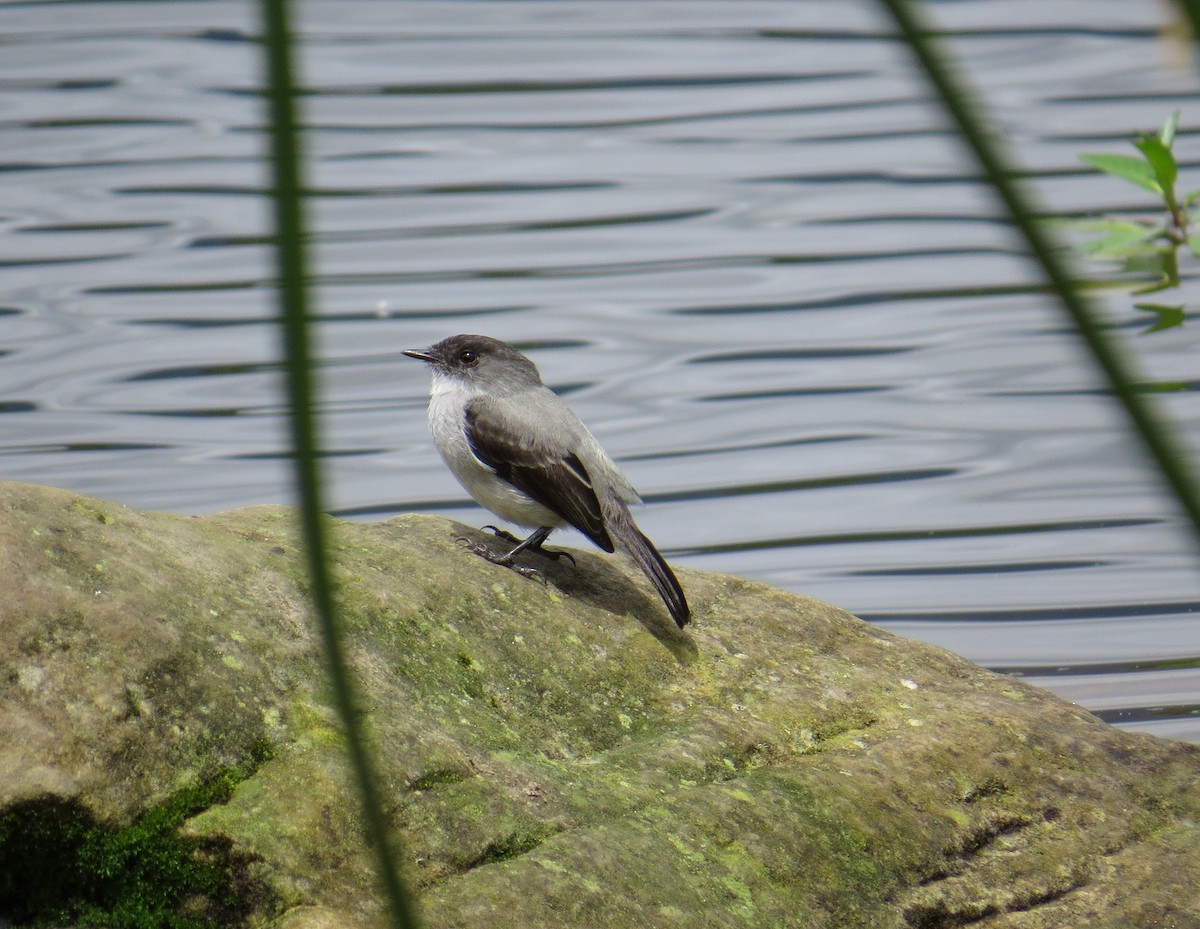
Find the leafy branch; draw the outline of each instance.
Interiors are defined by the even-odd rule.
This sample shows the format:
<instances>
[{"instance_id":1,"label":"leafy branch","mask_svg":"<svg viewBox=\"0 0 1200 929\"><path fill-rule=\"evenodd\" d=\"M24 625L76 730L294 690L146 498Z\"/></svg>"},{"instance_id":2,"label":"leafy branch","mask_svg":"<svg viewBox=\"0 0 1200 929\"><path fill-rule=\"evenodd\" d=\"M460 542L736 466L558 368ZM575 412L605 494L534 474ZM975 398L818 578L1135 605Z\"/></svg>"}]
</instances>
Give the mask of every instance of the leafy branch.
<instances>
[{"instance_id":1,"label":"leafy branch","mask_svg":"<svg viewBox=\"0 0 1200 929\"><path fill-rule=\"evenodd\" d=\"M1131 142L1140 155L1086 153L1079 156L1080 160L1148 191L1160 199L1166 216L1156 220L1137 220L1106 218L1072 221L1065 225L1084 232L1100 233L1099 237L1081 245L1080 249L1094 259L1121 261L1128 272L1155 274L1155 282L1135 290L1133 294L1145 294L1180 285L1177 251L1186 245L1194 256L1200 257L1200 233L1194 232L1196 221L1194 210L1200 199L1200 189L1180 197L1176 189L1179 171L1173 148L1178 128L1179 112L1175 110L1156 134L1139 133ZM1159 320L1146 331L1156 331L1180 324L1184 317L1183 307L1139 303L1136 308L1155 313Z\"/></svg>"}]
</instances>

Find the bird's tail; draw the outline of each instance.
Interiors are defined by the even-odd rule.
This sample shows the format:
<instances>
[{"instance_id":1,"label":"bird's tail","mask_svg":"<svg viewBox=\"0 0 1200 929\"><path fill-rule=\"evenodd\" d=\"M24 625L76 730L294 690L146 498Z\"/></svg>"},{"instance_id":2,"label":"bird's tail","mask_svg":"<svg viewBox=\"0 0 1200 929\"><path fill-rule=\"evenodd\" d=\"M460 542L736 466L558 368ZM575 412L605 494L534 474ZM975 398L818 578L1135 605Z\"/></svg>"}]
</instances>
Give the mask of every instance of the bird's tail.
<instances>
[{"instance_id":1,"label":"bird's tail","mask_svg":"<svg viewBox=\"0 0 1200 929\"><path fill-rule=\"evenodd\" d=\"M690 610L682 588L673 572L650 540L638 529L627 509L611 528L617 531L610 532L620 549L633 560L655 588L678 626L682 629L690 620Z\"/></svg>"}]
</instances>

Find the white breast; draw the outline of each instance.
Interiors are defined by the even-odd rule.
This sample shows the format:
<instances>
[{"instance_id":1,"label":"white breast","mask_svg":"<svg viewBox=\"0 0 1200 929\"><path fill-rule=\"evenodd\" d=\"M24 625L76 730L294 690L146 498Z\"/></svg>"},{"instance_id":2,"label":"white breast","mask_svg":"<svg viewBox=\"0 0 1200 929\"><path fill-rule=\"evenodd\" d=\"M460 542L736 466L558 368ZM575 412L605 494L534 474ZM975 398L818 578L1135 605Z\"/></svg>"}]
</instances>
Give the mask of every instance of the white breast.
<instances>
[{"instance_id":1,"label":"white breast","mask_svg":"<svg viewBox=\"0 0 1200 929\"><path fill-rule=\"evenodd\" d=\"M435 369L429 407L429 424L435 443L447 465L460 483L477 502L508 522L530 528L561 526L566 521L499 477L473 454L466 437L465 424L465 405L476 393L461 379L440 374Z\"/></svg>"}]
</instances>

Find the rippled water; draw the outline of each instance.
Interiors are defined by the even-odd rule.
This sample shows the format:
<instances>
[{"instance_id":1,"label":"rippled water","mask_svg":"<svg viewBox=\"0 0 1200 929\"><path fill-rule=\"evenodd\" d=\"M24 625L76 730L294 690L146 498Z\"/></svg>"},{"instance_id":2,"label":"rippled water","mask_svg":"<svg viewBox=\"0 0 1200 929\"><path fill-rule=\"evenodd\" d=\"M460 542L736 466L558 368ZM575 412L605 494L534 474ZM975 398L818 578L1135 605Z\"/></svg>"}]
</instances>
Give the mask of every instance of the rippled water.
<instances>
[{"instance_id":1,"label":"rippled water","mask_svg":"<svg viewBox=\"0 0 1200 929\"><path fill-rule=\"evenodd\" d=\"M325 2L304 6L306 97L333 501L341 514L374 519L415 508L485 522L443 468L424 429L426 371L398 353L459 331L481 331L521 344L620 461L648 501L642 526L677 563L745 575L829 600L898 632L941 643L987 666L1024 675L1123 725L1200 742L1200 579L1196 550L1111 406L908 61L871 4L840 2ZM244 2L11 3L0 8L0 475L98 494L131 505L199 513L289 497L268 249L255 7ZM1060 214L1145 211L1149 199L1078 164L1079 151L1118 151L1181 107L1185 191L1196 184L1196 78L1171 68L1156 4L1126 0L981 0L934 4L934 12L1046 204ZM1103 298L1153 378L1188 383L1163 401L1194 437L1197 326L1145 337L1126 291ZM1196 301L1194 263L1185 269L1185 293L1162 302Z\"/></svg>"}]
</instances>

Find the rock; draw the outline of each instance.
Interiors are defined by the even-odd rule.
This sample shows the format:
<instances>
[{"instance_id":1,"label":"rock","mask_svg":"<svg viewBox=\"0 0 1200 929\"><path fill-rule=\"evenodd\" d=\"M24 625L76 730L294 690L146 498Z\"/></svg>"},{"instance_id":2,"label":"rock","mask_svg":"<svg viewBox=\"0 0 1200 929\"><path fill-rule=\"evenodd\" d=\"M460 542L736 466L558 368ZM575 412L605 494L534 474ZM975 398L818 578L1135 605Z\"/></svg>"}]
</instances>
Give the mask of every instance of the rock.
<instances>
[{"instance_id":1,"label":"rock","mask_svg":"<svg viewBox=\"0 0 1200 929\"><path fill-rule=\"evenodd\" d=\"M542 562L546 586L467 554L455 539L487 536L439 518L411 515L376 524L331 521L345 634L387 811L425 925L432 927L1063 927L1200 927L1200 747L1115 730L1076 706L927 645L898 639L831 606L729 576L681 571L697 619L680 633L634 568L600 552L575 551L578 564ZM59 490L4 483L0 488L0 922L124 926L375 927L384 920L309 615L293 512L265 506L200 518L145 512Z\"/></svg>"}]
</instances>

